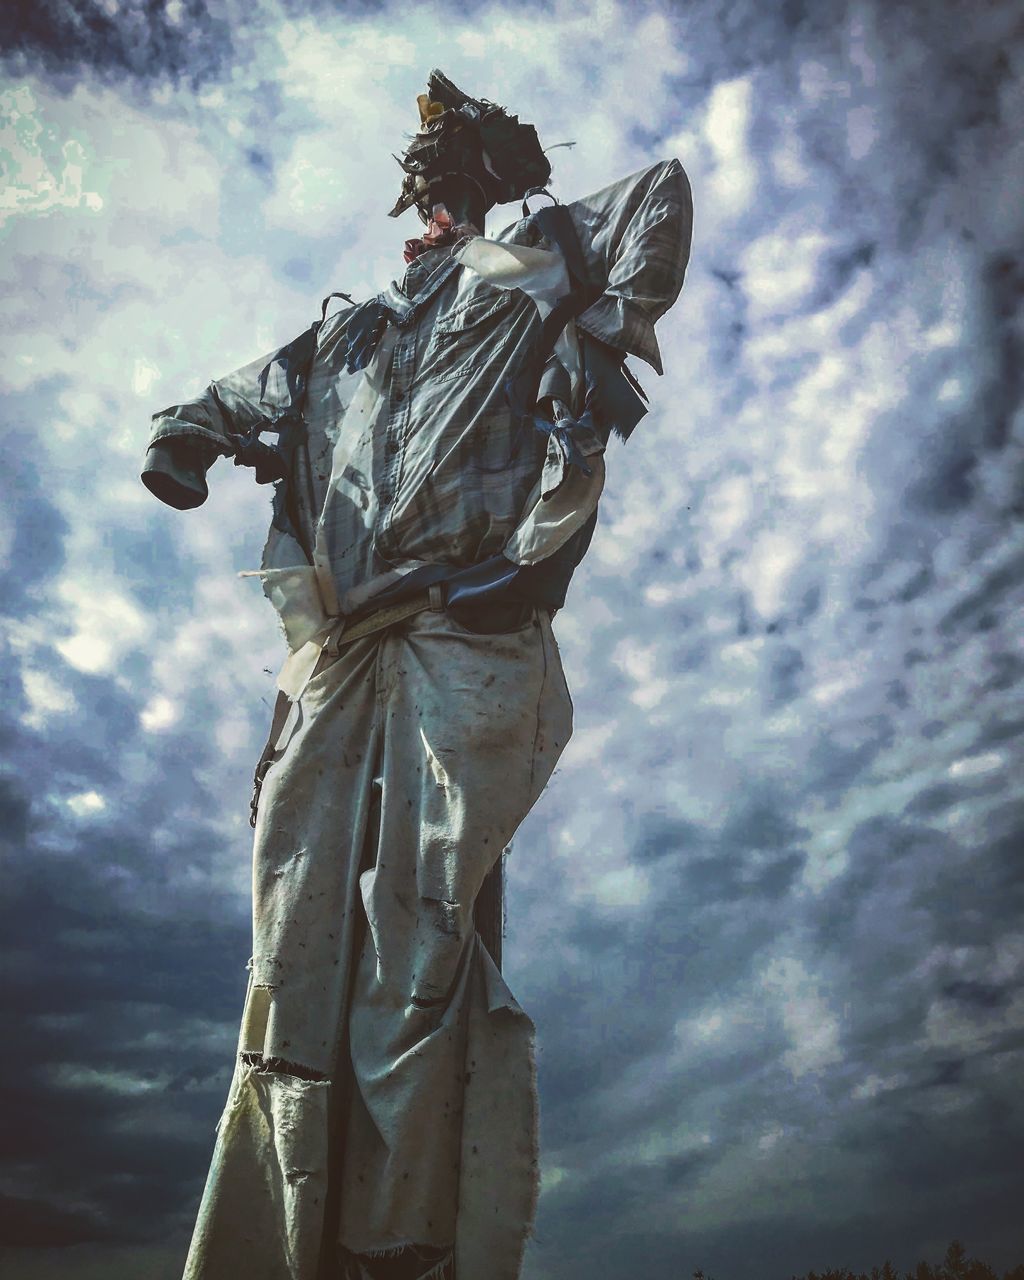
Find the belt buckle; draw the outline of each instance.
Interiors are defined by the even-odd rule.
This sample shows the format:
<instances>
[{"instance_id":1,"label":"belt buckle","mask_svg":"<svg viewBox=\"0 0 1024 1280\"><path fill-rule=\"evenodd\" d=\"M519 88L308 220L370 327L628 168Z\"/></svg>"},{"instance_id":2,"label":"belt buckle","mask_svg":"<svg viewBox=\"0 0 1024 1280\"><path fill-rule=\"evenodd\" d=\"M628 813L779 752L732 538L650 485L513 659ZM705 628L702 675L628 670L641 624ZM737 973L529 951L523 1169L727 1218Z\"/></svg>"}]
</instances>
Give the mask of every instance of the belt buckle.
<instances>
[{"instance_id":1,"label":"belt buckle","mask_svg":"<svg viewBox=\"0 0 1024 1280\"><path fill-rule=\"evenodd\" d=\"M327 653L331 656L337 657L340 650L340 642L349 620L342 615L332 628L322 646L322 651Z\"/></svg>"}]
</instances>

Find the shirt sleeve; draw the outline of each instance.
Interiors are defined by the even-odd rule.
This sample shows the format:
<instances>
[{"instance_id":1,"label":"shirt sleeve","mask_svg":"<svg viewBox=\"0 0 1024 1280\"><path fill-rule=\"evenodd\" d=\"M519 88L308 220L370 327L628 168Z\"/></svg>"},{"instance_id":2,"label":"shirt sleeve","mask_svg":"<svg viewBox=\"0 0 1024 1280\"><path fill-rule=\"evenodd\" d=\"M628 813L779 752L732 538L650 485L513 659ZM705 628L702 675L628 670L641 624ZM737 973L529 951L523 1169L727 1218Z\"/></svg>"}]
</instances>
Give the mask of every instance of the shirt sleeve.
<instances>
[{"instance_id":1,"label":"shirt sleeve","mask_svg":"<svg viewBox=\"0 0 1024 1280\"><path fill-rule=\"evenodd\" d=\"M690 253L692 230L692 201L689 181L678 158L657 163L568 206L588 266L595 277L608 282L602 296L576 318L578 327L610 346L642 359L660 374L664 371L653 324L673 305L681 290Z\"/></svg>"},{"instance_id":2,"label":"shirt sleeve","mask_svg":"<svg viewBox=\"0 0 1024 1280\"><path fill-rule=\"evenodd\" d=\"M264 396L261 390L261 375L280 352L276 350L213 382L195 399L171 405L154 415L141 478L146 487L160 500L177 509L190 509L201 505L208 496L206 473L216 458L236 453L236 438L247 433L255 426L272 418L277 401L281 400L280 379L270 376Z\"/></svg>"}]
</instances>

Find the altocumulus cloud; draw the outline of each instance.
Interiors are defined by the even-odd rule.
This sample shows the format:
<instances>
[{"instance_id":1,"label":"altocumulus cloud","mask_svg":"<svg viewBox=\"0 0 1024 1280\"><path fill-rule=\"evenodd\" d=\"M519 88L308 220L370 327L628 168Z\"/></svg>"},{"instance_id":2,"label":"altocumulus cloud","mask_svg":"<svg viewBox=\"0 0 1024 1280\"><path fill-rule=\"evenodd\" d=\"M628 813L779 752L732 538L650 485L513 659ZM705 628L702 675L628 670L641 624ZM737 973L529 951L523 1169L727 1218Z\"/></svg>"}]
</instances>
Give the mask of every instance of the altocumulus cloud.
<instances>
[{"instance_id":1,"label":"altocumulus cloud","mask_svg":"<svg viewBox=\"0 0 1024 1280\"><path fill-rule=\"evenodd\" d=\"M1024 938L1021 921L1022 590L1024 45L1011 7L910 3L472 6L146 5L108 2L34 6L3 20L2 229L4 568L3 822L7 984L5 1264L22 1277L176 1276L228 1080L247 952L247 781L264 732L281 641L263 599L234 573L257 563L269 504L248 473L218 465L208 505L186 516L160 508L136 480L149 414L306 328L330 288L367 297L399 270L402 227L384 218L398 184L393 161L429 67L518 111L554 144L555 193L567 200L671 154L688 168L697 212L694 258L681 300L659 328L667 375L648 387L654 408L627 448L614 451L602 524L557 625L576 705L576 735L509 859L508 975L540 1027L544 1165L542 1198L527 1280L677 1276L698 1265L733 1280L939 1253L953 1230L999 1266L1018 1262Z\"/></svg>"}]
</instances>

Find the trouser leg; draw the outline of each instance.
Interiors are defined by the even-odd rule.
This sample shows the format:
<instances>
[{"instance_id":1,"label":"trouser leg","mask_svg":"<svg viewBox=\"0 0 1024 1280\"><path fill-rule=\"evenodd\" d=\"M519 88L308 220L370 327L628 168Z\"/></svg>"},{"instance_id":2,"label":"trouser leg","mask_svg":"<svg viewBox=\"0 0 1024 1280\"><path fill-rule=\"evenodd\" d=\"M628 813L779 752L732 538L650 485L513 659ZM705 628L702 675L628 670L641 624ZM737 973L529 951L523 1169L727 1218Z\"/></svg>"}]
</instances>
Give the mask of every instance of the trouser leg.
<instances>
[{"instance_id":1,"label":"trouser leg","mask_svg":"<svg viewBox=\"0 0 1024 1280\"><path fill-rule=\"evenodd\" d=\"M188 1280L315 1280L321 1250L330 1160L333 1096L348 1077L348 1056L338 1036L345 1026L362 911L357 884L380 744L377 708L377 643L367 638L345 650L337 662L309 682L288 742L267 774L262 790L253 851L253 958L231 1094L223 1117L185 1271Z\"/></svg>"},{"instance_id":2,"label":"trouser leg","mask_svg":"<svg viewBox=\"0 0 1024 1280\"><path fill-rule=\"evenodd\" d=\"M307 687L294 733L264 782L253 852L254 955L235 1073L185 1270L186 1280L308 1280L331 1273L333 1246L322 1252L329 1173L340 1176L340 1239L360 1252L408 1242L429 1258L453 1246L461 1280L512 1280L532 1214L536 1170L531 1025L508 991L472 929L473 904L483 879L542 789L571 729L571 710L548 620L509 636L474 636L439 614L422 614L406 631L357 641ZM377 772L383 775L379 834L365 847ZM343 1124L331 1124L335 1101L342 1107Z\"/></svg>"},{"instance_id":3,"label":"trouser leg","mask_svg":"<svg viewBox=\"0 0 1024 1280\"><path fill-rule=\"evenodd\" d=\"M499 1229L521 1245L533 1199L532 1065L528 1060L529 1025L478 942L473 923L473 904L487 874L540 794L571 731L571 709L548 619L543 615L513 634L480 636L463 630L444 615L424 613L382 645L381 682L383 802L376 864L360 878L369 929L356 972L349 1031L354 1087L342 1179L341 1241L354 1254L371 1254L405 1245L453 1247L470 1226L467 1170L481 1145L467 1129L467 1095L474 1087L473 1124L487 1111L486 1093L516 1087L520 1098L508 1108L531 1132L508 1138L522 1165L501 1171L512 1188ZM515 1021L506 1079L473 1080L473 1045L483 1037L504 1035ZM516 1249L505 1248L505 1262L495 1262L494 1280L519 1273Z\"/></svg>"}]
</instances>

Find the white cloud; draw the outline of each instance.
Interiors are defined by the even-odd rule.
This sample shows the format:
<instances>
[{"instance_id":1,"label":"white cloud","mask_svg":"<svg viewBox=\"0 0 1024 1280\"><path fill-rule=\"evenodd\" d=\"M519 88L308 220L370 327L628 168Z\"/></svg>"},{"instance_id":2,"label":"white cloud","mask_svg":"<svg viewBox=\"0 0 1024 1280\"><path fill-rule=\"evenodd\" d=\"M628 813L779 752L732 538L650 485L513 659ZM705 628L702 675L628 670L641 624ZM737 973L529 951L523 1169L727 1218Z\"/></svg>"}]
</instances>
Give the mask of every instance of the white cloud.
<instances>
[{"instance_id":1,"label":"white cloud","mask_svg":"<svg viewBox=\"0 0 1024 1280\"><path fill-rule=\"evenodd\" d=\"M94 790L90 790L66 797L66 805L76 817L82 818L103 812L107 807L107 802L103 796Z\"/></svg>"},{"instance_id":2,"label":"white cloud","mask_svg":"<svg viewBox=\"0 0 1024 1280\"><path fill-rule=\"evenodd\" d=\"M709 1040L715 1037L722 1031L725 1024L721 1011L713 1011L696 1019L693 1024L693 1031L696 1038L700 1040Z\"/></svg>"},{"instance_id":3,"label":"white cloud","mask_svg":"<svg viewBox=\"0 0 1024 1280\"><path fill-rule=\"evenodd\" d=\"M103 208L103 199L97 191L88 189L89 153L77 137L60 138L59 133L41 119L35 95L27 83L18 87L0 92L0 141L9 167L4 185L0 190L0 225L12 216L43 214L62 207L97 213Z\"/></svg>"},{"instance_id":4,"label":"white cloud","mask_svg":"<svg viewBox=\"0 0 1024 1280\"><path fill-rule=\"evenodd\" d=\"M540 1181L540 1192L542 1196L549 1194L571 1177L570 1171L560 1166L542 1166Z\"/></svg>"},{"instance_id":5,"label":"white cloud","mask_svg":"<svg viewBox=\"0 0 1024 1280\"><path fill-rule=\"evenodd\" d=\"M824 997L814 976L796 956L773 958L761 971L761 982L766 992L775 999L785 1028L793 1044L781 1059L795 1079L820 1072L842 1060L839 1020Z\"/></svg>"},{"instance_id":6,"label":"white cloud","mask_svg":"<svg viewBox=\"0 0 1024 1280\"><path fill-rule=\"evenodd\" d=\"M850 109L847 118L847 141L851 158L856 161L862 160L870 154L878 139L878 129L875 110L866 104Z\"/></svg>"},{"instance_id":7,"label":"white cloud","mask_svg":"<svg viewBox=\"0 0 1024 1280\"><path fill-rule=\"evenodd\" d=\"M36 425L32 478L59 518L28 507L33 555L68 558L57 580L27 578L27 619L11 632L26 698L25 728L76 742L76 693L114 679L135 710L134 737L109 749L126 787L142 791L184 734L243 789L264 726L281 644L265 601L231 574L257 563L269 502L247 474L218 463L206 508L165 512L137 484L149 414L306 327L331 286L369 294L401 270L401 243L415 223L385 218L400 181L394 161L430 65L536 122L543 142L578 140L553 154L556 194L569 200L665 155L679 154L693 181L697 222L693 264L679 304L659 325L667 377L642 376L653 406L626 449L613 442L600 528L556 624L576 706L576 729L551 786L516 838L509 917L510 984L544 994L552 1080L572 1079L571 1106L599 1136L609 1179L632 1150L649 1174L711 1147L709 1173L686 1191L686 1222L741 1234L764 1203L773 1214L828 1215L830 1185L856 1203L857 1180L841 1177L841 1106L826 1118L811 1100L818 1077L841 1065L865 1166L871 1165L869 1121L929 1055L996 1043L1022 1016L1016 1002L988 1015L931 995L925 1028L889 1021L881 1047L845 1047L845 1028L920 976L896 950L884 993L808 942L837 896L844 930L875 926L881 963L887 912L924 936L956 928L926 898L963 865L991 872L1020 753L1007 734L1017 652L1003 583L1015 580L1019 543L1007 532L1019 497L1024 415L1006 408L1007 448L975 452L959 508L930 479L943 449L971 451L1009 384L995 358L1000 330L987 307L1008 279L985 263L1021 242L1020 75L1013 63L967 130L957 89L921 40L863 10L820 42L806 22L758 64L759 27L736 56L717 14L557 1L544 11L490 8L439 19L432 9L266 22L251 40L240 23L232 72L196 92L167 81L148 98L85 78L67 94L34 77L15 87L18 171L7 198L0 315L7 334L4 385ZM247 796L188 789L181 788L218 847L207 864L181 861L171 819L147 832L152 869L176 889L238 912L249 888L238 848ZM1017 983L1021 943L990 913L991 955L943 951L925 978ZM765 904L749 884L737 898L725 872L772 834L779 858L806 856L794 888ZM54 847L116 804L105 780L76 776ZM544 1186L559 1206L586 1196L588 1167L572 1146L554 1153ZM632 940L628 963L649 974L649 1000L625 999L601 952L614 928ZM571 1073L581 1056L601 1062L611 1022L629 1047L603 1093ZM64 1085L147 1094L148 1078L74 1067ZM558 1025L598 973L602 1012L560 1045ZM623 1198L596 1241L635 1236L645 1213ZM662 915L671 909L680 940L700 948L680 983ZM652 1230L678 1220L679 1189L647 1202ZM884 906L870 888L876 831L887 852ZM546 1114L565 1129L569 1103L540 1073ZM770 1056L781 1027L780 1065L801 1084L799 1116ZM704 884L688 861L695 845L720 859ZM940 88L925 113L908 94L931 77ZM764 829L751 830L745 805L767 794ZM311 272L299 286L282 266L294 256ZM958 878L965 920L980 899ZM800 1137L800 1169L779 1157ZM625 1089L637 1108L622 1140ZM994 41L987 26L958 58ZM52 645L74 671L43 660ZM914 486L941 505L923 513Z\"/></svg>"},{"instance_id":8,"label":"white cloud","mask_svg":"<svg viewBox=\"0 0 1024 1280\"><path fill-rule=\"evenodd\" d=\"M140 723L147 732L158 732L173 725L180 718L180 708L168 698L161 696L156 696L143 709L140 714Z\"/></svg>"},{"instance_id":9,"label":"white cloud","mask_svg":"<svg viewBox=\"0 0 1024 1280\"><path fill-rule=\"evenodd\" d=\"M876 1073L869 1073L851 1092L851 1098L856 1101L868 1101L907 1083L906 1078L901 1072L884 1078Z\"/></svg>"},{"instance_id":10,"label":"white cloud","mask_svg":"<svg viewBox=\"0 0 1024 1280\"><path fill-rule=\"evenodd\" d=\"M789 312L806 300L818 282L821 256L830 245L832 239L819 229L804 230L799 221L774 229L751 242L740 259L745 289L750 297L754 314L765 318Z\"/></svg>"},{"instance_id":11,"label":"white cloud","mask_svg":"<svg viewBox=\"0 0 1024 1280\"><path fill-rule=\"evenodd\" d=\"M924 1022L924 1039L927 1046L942 1053L975 1054L1015 1037L1024 1029L1024 992L1018 988L1003 1008L976 1008L949 998L939 997L930 1002Z\"/></svg>"},{"instance_id":12,"label":"white cloud","mask_svg":"<svg viewBox=\"0 0 1024 1280\"><path fill-rule=\"evenodd\" d=\"M1005 761L1002 754L998 752L987 752L972 757L959 759L950 764L948 771L951 777L971 777L990 772L1001 767Z\"/></svg>"},{"instance_id":13,"label":"white cloud","mask_svg":"<svg viewBox=\"0 0 1024 1280\"><path fill-rule=\"evenodd\" d=\"M704 128L704 134L716 163L711 177L710 194L717 208L727 217L734 216L743 211L753 194L756 178L756 168L748 148L748 137L753 89L749 79L743 78L717 84L709 95Z\"/></svg>"},{"instance_id":14,"label":"white cloud","mask_svg":"<svg viewBox=\"0 0 1024 1280\"><path fill-rule=\"evenodd\" d=\"M151 633L152 624L131 600L105 583L88 584L83 578L66 578L58 584L57 594L67 607L67 612L73 631L67 638L56 641L55 648L70 665L80 671L92 674L115 672L119 659L128 651L141 645Z\"/></svg>"},{"instance_id":15,"label":"white cloud","mask_svg":"<svg viewBox=\"0 0 1024 1280\"><path fill-rule=\"evenodd\" d=\"M134 361L132 381L132 389L137 396L148 396L155 383L162 377L159 367L151 361L141 357L136 357Z\"/></svg>"},{"instance_id":16,"label":"white cloud","mask_svg":"<svg viewBox=\"0 0 1024 1280\"><path fill-rule=\"evenodd\" d=\"M759 1152L766 1154L772 1151L777 1145L785 1133L784 1127L778 1125L774 1125L767 1128L759 1137L756 1144Z\"/></svg>"},{"instance_id":17,"label":"white cloud","mask_svg":"<svg viewBox=\"0 0 1024 1280\"><path fill-rule=\"evenodd\" d=\"M749 589L756 608L763 617L770 618L781 606L785 596L788 579L800 560L802 547L795 536L781 532L765 532L757 540L745 561L741 574L741 579Z\"/></svg>"},{"instance_id":18,"label":"white cloud","mask_svg":"<svg viewBox=\"0 0 1024 1280\"><path fill-rule=\"evenodd\" d=\"M721 481L712 491L710 497L705 500L702 516L715 543L726 542L745 525L751 514L753 497L751 478L747 475L734 475L724 476Z\"/></svg>"},{"instance_id":19,"label":"white cloud","mask_svg":"<svg viewBox=\"0 0 1024 1280\"><path fill-rule=\"evenodd\" d=\"M23 665L21 671L22 686L30 708L23 718L23 723L30 728L41 729L51 717L72 712L76 709L76 701L71 692L60 684L50 673Z\"/></svg>"},{"instance_id":20,"label":"white cloud","mask_svg":"<svg viewBox=\"0 0 1024 1280\"><path fill-rule=\"evenodd\" d=\"M142 1076L126 1071L97 1068L86 1065L62 1063L51 1068L48 1074L57 1088L88 1092L107 1093L126 1098L165 1090L173 1077L166 1073Z\"/></svg>"},{"instance_id":21,"label":"white cloud","mask_svg":"<svg viewBox=\"0 0 1024 1280\"><path fill-rule=\"evenodd\" d=\"M602 906L614 908L635 908L641 906L648 900L651 889L649 878L642 869L630 865L604 872L593 880L591 890L591 897Z\"/></svg>"}]
</instances>

